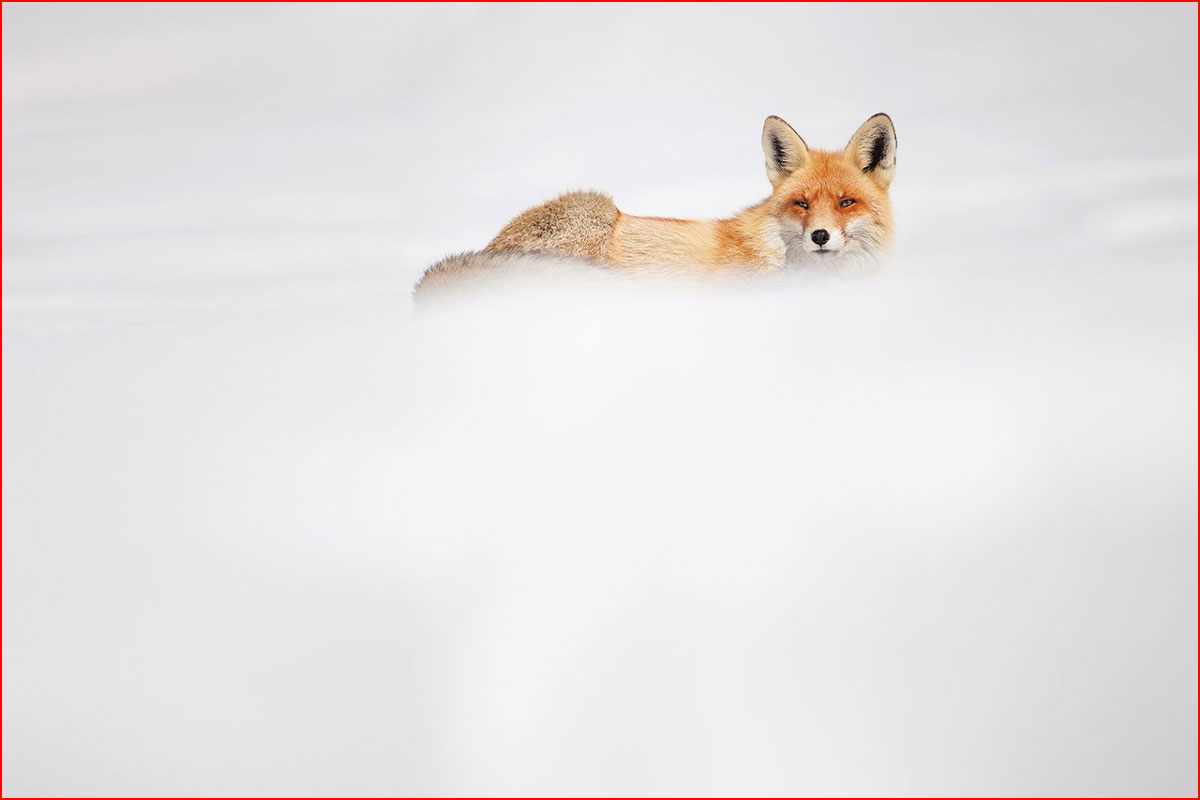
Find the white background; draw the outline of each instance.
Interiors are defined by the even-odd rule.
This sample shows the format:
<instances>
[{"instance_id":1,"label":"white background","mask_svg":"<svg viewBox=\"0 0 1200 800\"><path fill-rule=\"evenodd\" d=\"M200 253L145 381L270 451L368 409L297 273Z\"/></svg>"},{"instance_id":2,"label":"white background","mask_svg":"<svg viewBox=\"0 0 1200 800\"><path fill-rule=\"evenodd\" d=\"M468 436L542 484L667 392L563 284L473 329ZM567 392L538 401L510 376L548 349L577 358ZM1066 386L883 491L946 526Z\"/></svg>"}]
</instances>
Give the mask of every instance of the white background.
<instances>
[{"instance_id":1,"label":"white background","mask_svg":"<svg viewBox=\"0 0 1200 800\"><path fill-rule=\"evenodd\" d=\"M1196 6L824 6L3 6L3 10L3 790L5 794L787 793L792 794L1196 794ZM881 110L897 124L896 259L879 280L734 289L580 287L492 294L468 305L413 317L409 291L425 266L445 254L481 247L512 215L567 188L603 188L630 214L726 216L767 194L758 134L765 115L783 115L813 147L839 148L862 120Z\"/></svg>"}]
</instances>

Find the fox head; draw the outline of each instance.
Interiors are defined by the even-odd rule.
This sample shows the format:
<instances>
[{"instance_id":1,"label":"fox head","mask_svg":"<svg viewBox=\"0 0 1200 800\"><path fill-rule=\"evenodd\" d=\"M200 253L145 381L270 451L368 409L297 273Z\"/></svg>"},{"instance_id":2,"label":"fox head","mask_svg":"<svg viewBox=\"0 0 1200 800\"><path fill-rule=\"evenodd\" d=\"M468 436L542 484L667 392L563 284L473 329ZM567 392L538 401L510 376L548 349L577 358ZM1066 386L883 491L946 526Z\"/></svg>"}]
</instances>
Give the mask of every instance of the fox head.
<instances>
[{"instance_id":1,"label":"fox head","mask_svg":"<svg viewBox=\"0 0 1200 800\"><path fill-rule=\"evenodd\" d=\"M832 266L867 265L879 262L891 245L891 214L888 190L895 171L897 139L891 119L883 113L874 115L861 125L841 152L810 150L802 138L782 119L773 115L765 120L762 137L767 174L774 191L766 202L777 223L786 248L788 264L799 266Z\"/></svg>"}]
</instances>

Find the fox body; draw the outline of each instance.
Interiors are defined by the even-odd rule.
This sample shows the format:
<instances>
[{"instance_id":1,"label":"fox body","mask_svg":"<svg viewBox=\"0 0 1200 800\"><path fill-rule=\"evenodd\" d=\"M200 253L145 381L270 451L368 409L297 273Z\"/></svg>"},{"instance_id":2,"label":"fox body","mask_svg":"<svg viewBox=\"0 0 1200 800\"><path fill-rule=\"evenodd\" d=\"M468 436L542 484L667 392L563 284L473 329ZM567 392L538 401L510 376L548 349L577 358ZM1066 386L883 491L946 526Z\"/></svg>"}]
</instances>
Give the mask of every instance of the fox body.
<instances>
[{"instance_id":1,"label":"fox body","mask_svg":"<svg viewBox=\"0 0 1200 800\"><path fill-rule=\"evenodd\" d=\"M568 257L615 268L669 267L700 271L863 268L879 263L891 247L892 223L888 189L895 171L896 133L888 115L878 114L865 121L842 151L810 150L802 138L780 117L768 117L763 126L762 145L772 192L768 198L731 218L719 220L686 220L628 215L619 211L608 196L594 192L571 192L518 215L480 253L450 257L428 269L418 286L418 292L433 284L456 283L481 270L512 261L500 254L534 253Z\"/></svg>"}]
</instances>

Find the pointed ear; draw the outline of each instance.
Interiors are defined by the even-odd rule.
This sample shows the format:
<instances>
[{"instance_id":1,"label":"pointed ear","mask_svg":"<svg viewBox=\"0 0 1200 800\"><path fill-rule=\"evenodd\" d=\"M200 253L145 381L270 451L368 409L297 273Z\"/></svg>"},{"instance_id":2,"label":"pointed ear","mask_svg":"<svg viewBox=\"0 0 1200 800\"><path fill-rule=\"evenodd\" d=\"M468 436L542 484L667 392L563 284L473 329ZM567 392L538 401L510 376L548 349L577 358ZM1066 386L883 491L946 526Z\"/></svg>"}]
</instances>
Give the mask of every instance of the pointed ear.
<instances>
[{"instance_id":1,"label":"pointed ear","mask_svg":"<svg viewBox=\"0 0 1200 800\"><path fill-rule=\"evenodd\" d=\"M890 183L894 174L896 159L897 138L893 124L889 116L881 113L869 118L854 134L844 151L844 157L865 174L871 177L885 189Z\"/></svg>"},{"instance_id":2,"label":"pointed ear","mask_svg":"<svg viewBox=\"0 0 1200 800\"><path fill-rule=\"evenodd\" d=\"M765 120L762 135L762 145L766 161L767 174L772 186L776 186L790 174L807 164L809 159L808 149L802 138L783 120L776 116L770 116Z\"/></svg>"}]
</instances>

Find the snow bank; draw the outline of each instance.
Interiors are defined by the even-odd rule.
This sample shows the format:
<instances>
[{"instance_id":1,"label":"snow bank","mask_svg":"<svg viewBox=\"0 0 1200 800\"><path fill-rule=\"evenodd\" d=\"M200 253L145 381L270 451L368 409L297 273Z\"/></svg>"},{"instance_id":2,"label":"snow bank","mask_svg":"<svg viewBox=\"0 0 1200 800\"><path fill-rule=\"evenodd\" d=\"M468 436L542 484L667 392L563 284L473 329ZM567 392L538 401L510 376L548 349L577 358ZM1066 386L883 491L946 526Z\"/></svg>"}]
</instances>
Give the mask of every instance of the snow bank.
<instances>
[{"instance_id":1,"label":"snow bank","mask_svg":"<svg viewBox=\"0 0 1200 800\"><path fill-rule=\"evenodd\" d=\"M668 9L98 7L74 10L4 7L4 793L9 794L1194 794L1196 769L1196 313L1195 8L883 8L836 8ZM881 277L721 286L579 283L510 287L414 315L408 293L434 258L482 245L508 216L564 187L603 183L631 213L726 214L764 192L756 129L767 112L785 115L814 146L836 144L875 110L890 111L899 129L898 257ZM787 69L801 23L814 70L849 70L805 76ZM612 72L647 75L624 94L604 93ZM820 84L838 89L820 113L806 104ZM543 60L575 53L563 70L537 73ZM866 63L832 57L866 41ZM622 58L592 64L596 40ZM435 80L424 65L455 48ZM1113 95L1132 108L1108 120ZM713 90L731 106L713 118Z\"/></svg>"}]
</instances>

